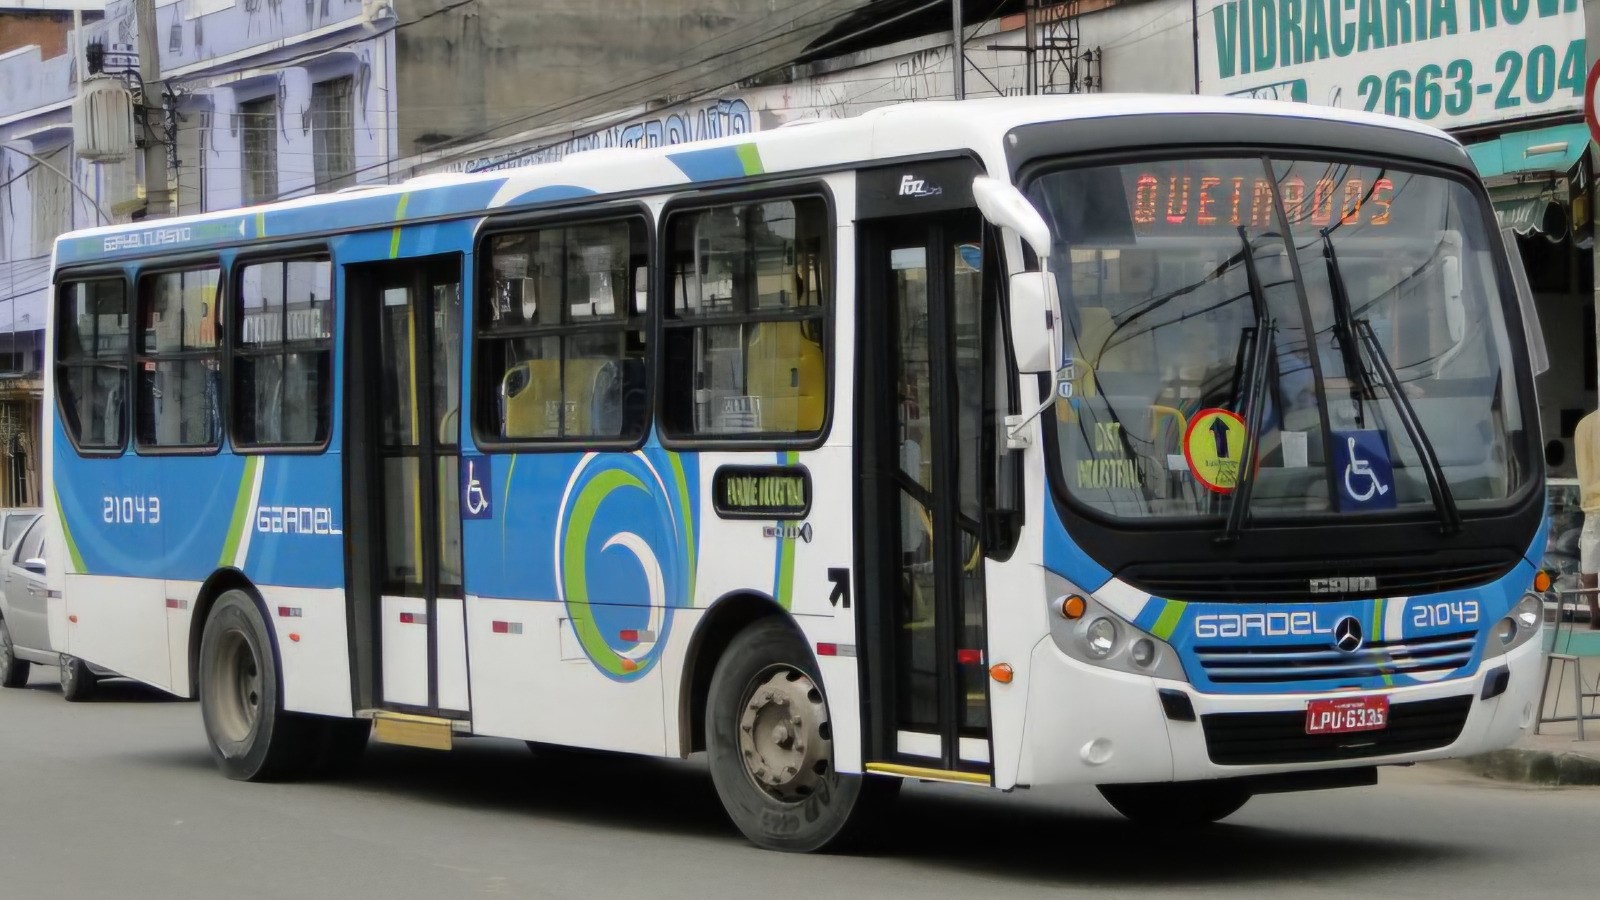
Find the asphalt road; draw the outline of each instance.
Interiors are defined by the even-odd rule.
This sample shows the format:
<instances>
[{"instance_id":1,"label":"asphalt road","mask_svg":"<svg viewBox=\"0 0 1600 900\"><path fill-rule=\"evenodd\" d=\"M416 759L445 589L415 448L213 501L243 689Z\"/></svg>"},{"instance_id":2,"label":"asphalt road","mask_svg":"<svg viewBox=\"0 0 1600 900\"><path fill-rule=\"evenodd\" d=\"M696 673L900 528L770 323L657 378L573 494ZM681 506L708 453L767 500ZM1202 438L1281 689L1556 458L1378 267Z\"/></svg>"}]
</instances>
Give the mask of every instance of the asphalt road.
<instances>
[{"instance_id":1,"label":"asphalt road","mask_svg":"<svg viewBox=\"0 0 1600 900\"><path fill-rule=\"evenodd\" d=\"M1154 896L1388 898L1593 897L1600 867L1600 788L1536 789L1480 781L1436 766L1387 771L1376 788L1258 798L1224 825L1188 834L1145 831L1124 823L1089 789L1023 791L1008 796L958 788L909 785L878 849L866 856L794 856L760 851L746 844L723 817L702 764L621 758L537 758L519 743L474 738L449 755L373 744L364 770L349 782L248 786L219 776L204 745L198 707L128 683L108 683L97 702L69 706L54 687L55 671L35 669L30 688L0 692L0 898L453 898L457 897L640 898L1049 897Z\"/></svg>"}]
</instances>

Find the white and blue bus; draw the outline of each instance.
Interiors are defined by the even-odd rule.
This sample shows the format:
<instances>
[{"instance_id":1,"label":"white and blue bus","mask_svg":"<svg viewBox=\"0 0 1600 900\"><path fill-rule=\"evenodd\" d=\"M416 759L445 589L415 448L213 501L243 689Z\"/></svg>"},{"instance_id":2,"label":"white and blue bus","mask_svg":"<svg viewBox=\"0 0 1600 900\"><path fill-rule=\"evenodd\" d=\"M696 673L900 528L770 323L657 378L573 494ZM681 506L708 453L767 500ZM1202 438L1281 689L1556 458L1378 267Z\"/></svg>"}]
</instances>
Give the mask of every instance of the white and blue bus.
<instances>
[{"instance_id":1,"label":"white and blue bus","mask_svg":"<svg viewBox=\"0 0 1600 900\"><path fill-rule=\"evenodd\" d=\"M915 104L693 145L583 153L552 164L480 175L440 175L263 206L74 232L56 243L47 457L51 636L76 678L91 664L200 701L207 739L224 774L241 780L304 777L353 761L373 731L382 740L444 749L466 734L665 756L706 751L716 790L742 833L765 847L814 850L843 840L906 778L1012 787L1087 782L1129 817L1171 823L1221 819L1255 794L1374 783L1377 767L1507 746L1534 721L1542 612L1532 596L1545 503L1525 299L1470 158L1453 138L1410 122L1326 109L1196 98L1098 96Z\"/></svg>"}]
</instances>

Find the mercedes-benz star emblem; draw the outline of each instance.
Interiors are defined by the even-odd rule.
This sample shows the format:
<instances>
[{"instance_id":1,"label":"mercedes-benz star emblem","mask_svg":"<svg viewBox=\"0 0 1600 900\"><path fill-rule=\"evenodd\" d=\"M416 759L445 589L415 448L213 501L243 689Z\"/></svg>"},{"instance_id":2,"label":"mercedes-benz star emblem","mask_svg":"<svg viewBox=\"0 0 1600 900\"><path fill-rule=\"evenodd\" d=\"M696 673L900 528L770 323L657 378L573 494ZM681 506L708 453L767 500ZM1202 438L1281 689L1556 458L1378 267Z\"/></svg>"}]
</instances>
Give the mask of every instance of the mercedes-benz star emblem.
<instances>
[{"instance_id":1,"label":"mercedes-benz star emblem","mask_svg":"<svg viewBox=\"0 0 1600 900\"><path fill-rule=\"evenodd\" d=\"M1347 616L1335 623L1332 632L1335 645L1339 650L1348 653L1352 653L1360 649L1364 642L1364 635L1360 623L1355 617Z\"/></svg>"}]
</instances>

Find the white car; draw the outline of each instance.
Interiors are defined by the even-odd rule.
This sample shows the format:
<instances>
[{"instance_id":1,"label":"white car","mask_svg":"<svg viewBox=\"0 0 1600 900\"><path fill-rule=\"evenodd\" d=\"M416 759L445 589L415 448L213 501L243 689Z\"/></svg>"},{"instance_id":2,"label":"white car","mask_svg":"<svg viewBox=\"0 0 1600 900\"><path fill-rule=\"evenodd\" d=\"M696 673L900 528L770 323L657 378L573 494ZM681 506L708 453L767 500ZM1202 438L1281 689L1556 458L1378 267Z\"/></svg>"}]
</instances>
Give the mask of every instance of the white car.
<instances>
[{"instance_id":1,"label":"white car","mask_svg":"<svg viewBox=\"0 0 1600 900\"><path fill-rule=\"evenodd\" d=\"M14 688L26 686L32 664L58 665L63 696L70 701L80 701L90 696L99 678L115 676L112 672L93 667L83 661L53 650L49 637L47 613L46 563L43 557L44 524L42 519L36 515L17 542L3 551L3 573L0 594L0 686Z\"/></svg>"}]
</instances>

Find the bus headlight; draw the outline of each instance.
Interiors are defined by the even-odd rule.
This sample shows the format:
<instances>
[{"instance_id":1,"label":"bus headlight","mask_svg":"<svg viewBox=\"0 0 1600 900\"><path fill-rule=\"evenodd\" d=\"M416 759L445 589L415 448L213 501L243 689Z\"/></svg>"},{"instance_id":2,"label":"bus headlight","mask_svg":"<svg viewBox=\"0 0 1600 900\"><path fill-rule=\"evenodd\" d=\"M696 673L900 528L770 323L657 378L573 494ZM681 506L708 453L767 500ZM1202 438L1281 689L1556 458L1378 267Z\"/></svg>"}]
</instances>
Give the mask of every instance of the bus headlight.
<instances>
[{"instance_id":1,"label":"bus headlight","mask_svg":"<svg viewBox=\"0 0 1600 900\"><path fill-rule=\"evenodd\" d=\"M1496 633L1502 644L1509 644L1516 636L1518 629L1517 622L1510 617L1506 617L1499 622L1496 629Z\"/></svg>"},{"instance_id":2,"label":"bus headlight","mask_svg":"<svg viewBox=\"0 0 1600 900\"><path fill-rule=\"evenodd\" d=\"M1084 631L1088 654L1097 659L1106 659L1117 647L1118 632L1115 624L1111 619L1102 616L1092 620Z\"/></svg>"},{"instance_id":3,"label":"bus headlight","mask_svg":"<svg viewBox=\"0 0 1600 900\"><path fill-rule=\"evenodd\" d=\"M1082 590L1053 574L1047 575L1049 622L1052 640L1061 652L1078 661L1092 666L1175 681L1187 681L1179 655L1171 645L1139 628ZM1071 600L1070 610L1065 604Z\"/></svg>"},{"instance_id":4,"label":"bus headlight","mask_svg":"<svg viewBox=\"0 0 1600 900\"><path fill-rule=\"evenodd\" d=\"M1132 643L1129 652L1129 657L1134 664L1142 668L1147 668L1155 661L1156 650L1153 642L1147 638L1140 638Z\"/></svg>"},{"instance_id":5,"label":"bus headlight","mask_svg":"<svg viewBox=\"0 0 1600 900\"><path fill-rule=\"evenodd\" d=\"M1544 611L1543 601L1537 594L1529 593L1524 595L1508 614L1495 625L1495 634L1501 652L1507 652L1525 643L1538 634L1543 623Z\"/></svg>"}]
</instances>

